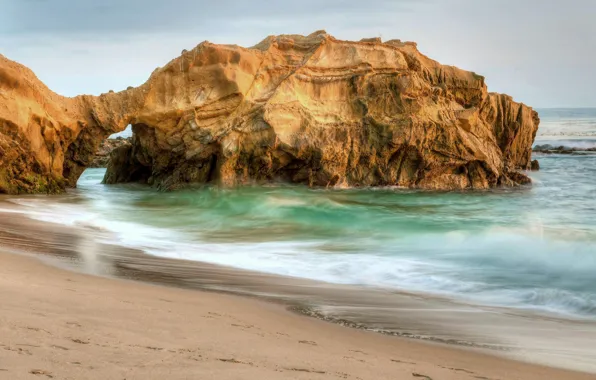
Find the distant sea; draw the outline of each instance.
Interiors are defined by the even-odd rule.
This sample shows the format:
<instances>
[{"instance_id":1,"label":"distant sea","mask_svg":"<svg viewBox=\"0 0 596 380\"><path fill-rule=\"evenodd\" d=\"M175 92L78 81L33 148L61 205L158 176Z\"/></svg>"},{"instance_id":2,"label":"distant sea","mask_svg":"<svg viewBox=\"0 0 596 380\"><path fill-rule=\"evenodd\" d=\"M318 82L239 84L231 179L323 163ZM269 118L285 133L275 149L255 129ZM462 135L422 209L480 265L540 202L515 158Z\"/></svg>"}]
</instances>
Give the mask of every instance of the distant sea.
<instances>
[{"instance_id":1,"label":"distant sea","mask_svg":"<svg viewBox=\"0 0 596 380\"><path fill-rule=\"evenodd\" d=\"M582 147L586 148L593 147L596 142L596 108L576 108L572 109L560 108L554 108L550 109L537 109L541 118L541 123L535 144L545 143L556 144L572 147Z\"/></svg>"},{"instance_id":2,"label":"distant sea","mask_svg":"<svg viewBox=\"0 0 596 380\"><path fill-rule=\"evenodd\" d=\"M436 295L477 304L526 309L573 318L596 318L596 154L537 155L542 171L530 174L534 182L533 187L471 192L436 193L393 189L314 190L296 186L247 187L235 189L204 188L165 193L137 185L104 186L100 184L104 169L88 169L81 178L77 189L64 196L25 196L8 198L28 217L53 223L82 226L107 231L102 239L124 246L142 249L151 255L200 261L270 273L340 283ZM536 142L584 148L596 147L596 109L539 109L542 122Z\"/></svg>"}]
</instances>

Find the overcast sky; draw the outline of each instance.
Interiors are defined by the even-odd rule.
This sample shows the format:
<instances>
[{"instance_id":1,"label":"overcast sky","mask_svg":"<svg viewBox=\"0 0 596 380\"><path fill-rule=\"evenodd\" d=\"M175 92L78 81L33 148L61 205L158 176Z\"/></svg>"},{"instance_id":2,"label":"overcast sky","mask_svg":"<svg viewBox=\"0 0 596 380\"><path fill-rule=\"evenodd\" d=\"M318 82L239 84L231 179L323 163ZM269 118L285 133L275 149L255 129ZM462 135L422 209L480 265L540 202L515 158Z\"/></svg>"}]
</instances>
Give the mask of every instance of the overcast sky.
<instances>
[{"instance_id":1,"label":"overcast sky","mask_svg":"<svg viewBox=\"0 0 596 380\"><path fill-rule=\"evenodd\" d=\"M0 54L29 66L54 91L69 96L85 93L98 94L112 89L117 91L143 83L155 68L178 56L182 49L191 49L203 40L252 46L270 34L308 34L321 28L340 39L357 39L380 36L385 40L398 38L418 42L420 51L445 64L452 64L486 76L489 90L508 93L518 100L536 107L596 107L596 0L282 0L97 0L0 0Z\"/></svg>"}]
</instances>

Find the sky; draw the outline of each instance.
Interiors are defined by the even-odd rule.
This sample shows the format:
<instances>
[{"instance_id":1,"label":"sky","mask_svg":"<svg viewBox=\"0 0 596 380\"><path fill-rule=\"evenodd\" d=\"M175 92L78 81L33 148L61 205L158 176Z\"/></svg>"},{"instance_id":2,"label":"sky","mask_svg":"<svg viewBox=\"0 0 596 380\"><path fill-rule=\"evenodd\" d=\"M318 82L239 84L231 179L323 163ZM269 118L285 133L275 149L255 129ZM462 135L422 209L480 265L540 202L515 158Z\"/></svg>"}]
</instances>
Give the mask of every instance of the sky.
<instances>
[{"instance_id":1,"label":"sky","mask_svg":"<svg viewBox=\"0 0 596 380\"><path fill-rule=\"evenodd\" d=\"M323 29L337 38L354 40L373 37L417 42L420 50L433 59L484 75L490 91L509 93L517 100L538 108L553 107L596 107L596 21L596 0L265 0L33 0L0 0L0 53L31 68L51 89L63 95L96 94L142 84L156 67L162 66L179 55L183 49L190 49L204 41L252 46L271 34L307 34Z\"/></svg>"}]
</instances>

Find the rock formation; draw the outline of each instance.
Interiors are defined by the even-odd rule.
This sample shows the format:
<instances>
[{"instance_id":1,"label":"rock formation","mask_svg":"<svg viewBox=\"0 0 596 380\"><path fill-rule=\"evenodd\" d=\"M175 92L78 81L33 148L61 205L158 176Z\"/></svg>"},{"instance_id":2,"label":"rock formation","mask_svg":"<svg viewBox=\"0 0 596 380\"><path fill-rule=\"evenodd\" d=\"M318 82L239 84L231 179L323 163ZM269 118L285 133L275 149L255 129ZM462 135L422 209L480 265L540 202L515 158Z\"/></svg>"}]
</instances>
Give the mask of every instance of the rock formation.
<instances>
[{"instance_id":1,"label":"rock formation","mask_svg":"<svg viewBox=\"0 0 596 380\"><path fill-rule=\"evenodd\" d=\"M106 168L108 165L112 151L121 147L130 145L132 140L131 138L115 137L117 138L109 138L101 142L89 167L92 168Z\"/></svg>"},{"instance_id":2,"label":"rock formation","mask_svg":"<svg viewBox=\"0 0 596 380\"><path fill-rule=\"evenodd\" d=\"M596 147L585 148L575 147L571 147L562 145L554 146L550 144L544 144L540 145L533 146L533 153L552 154L580 155L587 155L596 154Z\"/></svg>"},{"instance_id":3,"label":"rock formation","mask_svg":"<svg viewBox=\"0 0 596 380\"><path fill-rule=\"evenodd\" d=\"M72 98L65 98L52 92L27 68L0 55L0 193L54 193L62 191L67 187L75 187L77 180L86 167L90 165L101 141L113 132L114 125L105 125L97 116L96 109L101 111L102 97L98 98L87 96Z\"/></svg>"},{"instance_id":4,"label":"rock formation","mask_svg":"<svg viewBox=\"0 0 596 380\"><path fill-rule=\"evenodd\" d=\"M286 35L269 37L252 48L202 43L154 72L144 85L117 93L63 99L50 91L27 69L2 57L0 61L0 192L42 191L46 188L73 187L103 138L132 124L133 144L115 149L104 182L144 182L162 189L172 189L191 183L215 183L227 186L275 181L298 183L314 186L378 186L391 185L434 190L479 189L528 183L529 179L517 170L530 168L532 145L539 123L537 112L505 95L488 93L482 76L450 66L444 66L419 53L415 43L366 39L358 42L340 41L322 31L306 36Z\"/></svg>"}]
</instances>

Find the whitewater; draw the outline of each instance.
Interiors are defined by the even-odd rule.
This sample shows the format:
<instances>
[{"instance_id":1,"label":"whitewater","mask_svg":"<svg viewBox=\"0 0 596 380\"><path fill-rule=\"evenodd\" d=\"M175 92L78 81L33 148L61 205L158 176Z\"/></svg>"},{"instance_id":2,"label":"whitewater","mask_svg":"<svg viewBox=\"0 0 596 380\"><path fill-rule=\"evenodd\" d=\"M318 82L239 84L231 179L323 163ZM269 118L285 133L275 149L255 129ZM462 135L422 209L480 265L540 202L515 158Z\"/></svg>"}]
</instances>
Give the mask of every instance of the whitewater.
<instances>
[{"instance_id":1,"label":"whitewater","mask_svg":"<svg viewBox=\"0 0 596 380\"><path fill-rule=\"evenodd\" d=\"M80 179L77 189L61 196L24 196L2 198L17 207L0 211L18 212L38 220L102 231L94 236L102 242L140 249L150 255L199 261L262 272L329 282L435 295L469 303L531 310L573 318L596 319L596 154L578 152L565 155L537 155L542 171L530 173L534 183L531 187L469 192L425 192L391 188L326 190L284 185L228 189L201 187L166 193L138 185L105 186L101 184L105 169L88 169ZM580 148L596 147L596 110L561 110L541 110L542 125L536 142Z\"/></svg>"}]
</instances>

